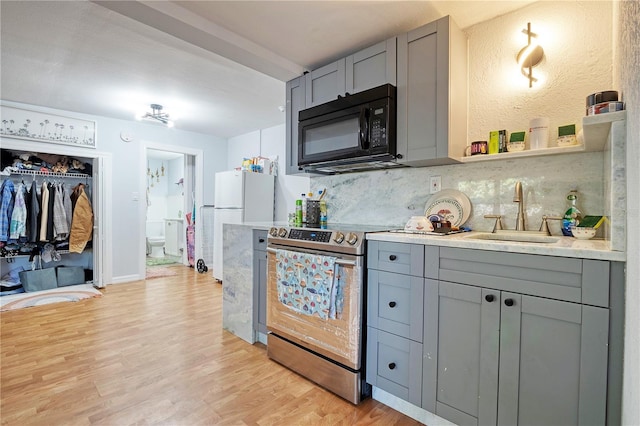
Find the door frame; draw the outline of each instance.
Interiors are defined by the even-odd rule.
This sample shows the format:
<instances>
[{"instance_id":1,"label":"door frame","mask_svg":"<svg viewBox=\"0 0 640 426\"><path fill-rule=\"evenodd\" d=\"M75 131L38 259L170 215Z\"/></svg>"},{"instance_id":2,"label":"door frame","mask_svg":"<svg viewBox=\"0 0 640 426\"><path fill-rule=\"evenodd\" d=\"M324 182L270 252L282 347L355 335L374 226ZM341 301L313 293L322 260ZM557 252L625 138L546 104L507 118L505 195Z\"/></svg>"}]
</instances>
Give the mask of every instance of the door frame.
<instances>
[{"instance_id":1,"label":"door frame","mask_svg":"<svg viewBox=\"0 0 640 426\"><path fill-rule=\"evenodd\" d=\"M203 203L203 185L204 179L203 156L203 150L199 149L175 145L165 144L143 140L140 144L140 170L146 171L147 167L147 149L171 152L191 156L195 158L195 173L193 181L193 189L191 179L184 179L184 193L187 194L193 193L196 209L196 221L199 214L199 210ZM146 212L147 208L145 191L145 199L139 203L138 222L139 235L138 240L139 244L138 251L140 258L138 272L140 279L144 279L146 275ZM199 243L202 239L202 227L196 226L195 241L195 259L202 258L202 249ZM139 187L142 189L146 188L146 175L140 172L139 181ZM190 173L185 166L185 174ZM185 209L185 213L189 211L192 207ZM187 258L183 255L183 261ZM185 195L185 203L187 198Z\"/></svg>"},{"instance_id":2,"label":"door frame","mask_svg":"<svg viewBox=\"0 0 640 426\"><path fill-rule=\"evenodd\" d=\"M101 288L113 282L113 261L112 256L113 238L112 233L107 231L112 229L112 191L111 187L112 177L112 153L98 151L90 149L32 141L19 140L3 136L0 140L3 149L63 155L71 157L89 158L93 160L92 193L92 201L94 217L93 250L94 286Z\"/></svg>"}]
</instances>

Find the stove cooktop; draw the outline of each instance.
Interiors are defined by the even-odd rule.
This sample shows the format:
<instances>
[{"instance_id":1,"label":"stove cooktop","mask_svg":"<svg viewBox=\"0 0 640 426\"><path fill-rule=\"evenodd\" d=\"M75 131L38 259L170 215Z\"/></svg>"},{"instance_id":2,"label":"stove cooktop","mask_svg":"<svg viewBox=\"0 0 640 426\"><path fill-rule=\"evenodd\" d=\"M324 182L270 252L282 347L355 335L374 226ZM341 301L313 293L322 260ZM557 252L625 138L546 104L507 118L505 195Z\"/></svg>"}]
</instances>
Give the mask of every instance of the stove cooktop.
<instances>
[{"instance_id":1,"label":"stove cooktop","mask_svg":"<svg viewBox=\"0 0 640 426\"><path fill-rule=\"evenodd\" d=\"M390 230L390 226L374 225L348 224L329 224L326 229L317 227L291 226L272 227L269 231L268 242L270 246L275 245L336 252L348 254L361 255L365 253L365 234L369 232L382 232Z\"/></svg>"}]
</instances>

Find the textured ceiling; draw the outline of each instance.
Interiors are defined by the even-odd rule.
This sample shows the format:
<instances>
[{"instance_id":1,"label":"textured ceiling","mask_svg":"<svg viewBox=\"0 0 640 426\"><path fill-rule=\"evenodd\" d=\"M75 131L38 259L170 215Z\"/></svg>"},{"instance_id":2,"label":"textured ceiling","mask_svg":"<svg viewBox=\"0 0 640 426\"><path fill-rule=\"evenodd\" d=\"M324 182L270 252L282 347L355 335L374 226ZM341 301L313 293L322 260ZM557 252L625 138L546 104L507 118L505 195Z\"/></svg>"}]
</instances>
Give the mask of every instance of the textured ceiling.
<instances>
[{"instance_id":1,"label":"textured ceiling","mask_svg":"<svg viewBox=\"0 0 640 426\"><path fill-rule=\"evenodd\" d=\"M2 99L127 120L152 103L162 104L179 129L205 133L225 138L284 123L284 114L277 109L285 102L285 81L308 70L358 49L448 14L463 28L523 6L532 1L445 1L433 2L373 1L193 1L163 2L12 1L2 0L0 4L1 26L1 68L0 95Z\"/></svg>"}]
</instances>

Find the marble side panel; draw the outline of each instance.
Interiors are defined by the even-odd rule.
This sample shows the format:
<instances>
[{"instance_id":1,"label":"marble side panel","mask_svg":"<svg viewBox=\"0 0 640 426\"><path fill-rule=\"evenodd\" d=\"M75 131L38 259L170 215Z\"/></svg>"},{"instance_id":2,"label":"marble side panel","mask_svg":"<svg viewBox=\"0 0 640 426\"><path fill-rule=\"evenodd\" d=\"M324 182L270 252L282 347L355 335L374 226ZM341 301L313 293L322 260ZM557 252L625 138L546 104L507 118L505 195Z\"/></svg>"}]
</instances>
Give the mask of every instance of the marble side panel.
<instances>
[{"instance_id":1,"label":"marble side panel","mask_svg":"<svg viewBox=\"0 0 640 426\"><path fill-rule=\"evenodd\" d=\"M402 227L411 216L424 214L425 208L432 196L429 192L429 177L441 175L442 189L451 188L460 190L470 198L472 210L466 225L475 230L490 231L494 220L484 219L484 214L502 214L506 229L514 229L518 206L513 200L515 183L520 180L523 186L527 221L527 229L538 230L542 215L557 216L563 215L566 208L566 194L573 189L577 189L580 195L579 204L585 214L597 215L605 213L603 152L589 152L530 158L418 168L408 168L357 173L311 178L311 185L314 193L326 187L327 191L328 218L330 223L361 223ZM553 234L561 234L559 221L550 221L549 225Z\"/></svg>"},{"instance_id":2,"label":"marble side panel","mask_svg":"<svg viewBox=\"0 0 640 426\"><path fill-rule=\"evenodd\" d=\"M253 253L251 233L253 228L242 225L223 224L223 259L224 265L222 287L223 285L223 303L222 316L223 328L252 344L256 341L253 328Z\"/></svg>"},{"instance_id":3,"label":"marble side panel","mask_svg":"<svg viewBox=\"0 0 640 426\"><path fill-rule=\"evenodd\" d=\"M605 179L610 179L610 192L607 196L607 202L610 206L610 211L607 215L610 219L610 233L611 249L618 251L626 251L626 238L627 228L626 220L627 214L626 183L626 120L612 123L609 139L610 149L608 161L605 161Z\"/></svg>"}]
</instances>

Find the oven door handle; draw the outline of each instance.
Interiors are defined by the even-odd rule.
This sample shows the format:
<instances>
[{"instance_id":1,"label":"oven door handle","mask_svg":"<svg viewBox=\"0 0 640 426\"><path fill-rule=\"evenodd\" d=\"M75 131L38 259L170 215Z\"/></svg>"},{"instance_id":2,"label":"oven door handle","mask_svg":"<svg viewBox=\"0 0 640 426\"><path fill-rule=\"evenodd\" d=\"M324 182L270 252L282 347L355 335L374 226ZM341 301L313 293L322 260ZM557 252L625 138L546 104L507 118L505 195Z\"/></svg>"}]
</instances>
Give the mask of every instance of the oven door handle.
<instances>
[{"instance_id":1,"label":"oven door handle","mask_svg":"<svg viewBox=\"0 0 640 426\"><path fill-rule=\"evenodd\" d=\"M356 261L341 259L342 258L337 258L335 262L335 264L343 266L356 266ZM267 252L273 253L275 254L277 250L273 248L268 247L266 250L267 250Z\"/></svg>"}]
</instances>

